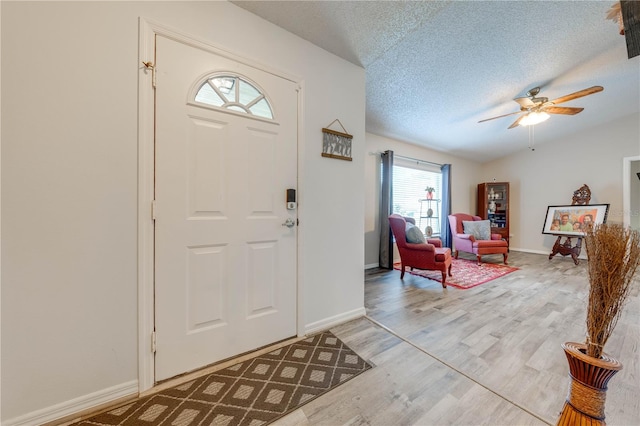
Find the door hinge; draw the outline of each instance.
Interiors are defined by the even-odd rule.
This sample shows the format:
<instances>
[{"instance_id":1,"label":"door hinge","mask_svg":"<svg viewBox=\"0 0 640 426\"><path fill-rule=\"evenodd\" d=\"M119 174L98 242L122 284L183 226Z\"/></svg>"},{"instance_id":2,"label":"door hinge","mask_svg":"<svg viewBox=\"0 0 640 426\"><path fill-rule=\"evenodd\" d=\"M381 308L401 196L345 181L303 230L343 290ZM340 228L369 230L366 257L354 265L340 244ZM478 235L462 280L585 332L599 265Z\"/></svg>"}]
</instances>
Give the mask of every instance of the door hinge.
<instances>
[{"instance_id":1,"label":"door hinge","mask_svg":"<svg viewBox=\"0 0 640 426\"><path fill-rule=\"evenodd\" d=\"M156 337L156 333L154 330L151 335L151 351L152 353L156 353L157 346Z\"/></svg>"},{"instance_id":2,"label":"door hinge","mask_svg":"<svg viewBox=\"0 0 640 426\"><path fill-rule=\"evenodd\" d=\"M152 61L148 61L146 62L144 61L142 62L146 69L151 71L152 77L152 86L155 90L156 86L156 71L155 66Z\"/></svg>"},{"instance_id":3,"label":"door hinge","mask_svg":"<svg viewBox=\"0 0 640 426\"><path fill-rule=\"evenodd\" d=\"M156 221L156 200L152 200L151 207L151 216L152 220Z\"/></svg>"}]
</instances>

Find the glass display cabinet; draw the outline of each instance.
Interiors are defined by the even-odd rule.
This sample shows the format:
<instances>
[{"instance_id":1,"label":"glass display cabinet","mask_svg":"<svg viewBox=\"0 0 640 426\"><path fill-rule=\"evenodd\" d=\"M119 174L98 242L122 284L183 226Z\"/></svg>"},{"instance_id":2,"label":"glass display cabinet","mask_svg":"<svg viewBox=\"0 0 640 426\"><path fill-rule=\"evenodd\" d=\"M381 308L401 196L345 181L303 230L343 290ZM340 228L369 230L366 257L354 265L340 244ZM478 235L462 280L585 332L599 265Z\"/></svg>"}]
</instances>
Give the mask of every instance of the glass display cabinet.
<instances>
[{"instance_id":1,"label":"glass display cabinet","mask_svg":"<svg viewBox=\"0 0 640 426\"><path fill-rule=\"evenodd\" d=\"M499 234L509 243L509 182L488 182L478 184L477 191L477 215L486 220L490 220L492 233Z\"/></svg>"}]
</instances>

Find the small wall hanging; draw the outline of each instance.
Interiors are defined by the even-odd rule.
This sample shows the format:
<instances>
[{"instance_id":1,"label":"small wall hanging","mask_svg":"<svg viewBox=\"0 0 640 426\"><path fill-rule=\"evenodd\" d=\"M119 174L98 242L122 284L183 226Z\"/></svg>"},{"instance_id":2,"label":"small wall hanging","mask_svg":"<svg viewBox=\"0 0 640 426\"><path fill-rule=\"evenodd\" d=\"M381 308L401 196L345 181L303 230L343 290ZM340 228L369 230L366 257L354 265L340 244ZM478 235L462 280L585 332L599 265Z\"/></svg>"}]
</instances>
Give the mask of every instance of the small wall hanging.
<instances>
[{"instance_id":1,"label":"small wall hanging","mask_svg":"<svg viewBox=\"0 0 640 426\"><path fill-rule=\"evenodd\" d=\"M325 157L339 159L348 161L352 161L351 152L353 136L348 133L340 121L336 119L326 128L322 128L323 136L323 145L322 156ZM327 128L337 122L342 128L344 132L340 132Z\"/></svg>"}]
</instances>

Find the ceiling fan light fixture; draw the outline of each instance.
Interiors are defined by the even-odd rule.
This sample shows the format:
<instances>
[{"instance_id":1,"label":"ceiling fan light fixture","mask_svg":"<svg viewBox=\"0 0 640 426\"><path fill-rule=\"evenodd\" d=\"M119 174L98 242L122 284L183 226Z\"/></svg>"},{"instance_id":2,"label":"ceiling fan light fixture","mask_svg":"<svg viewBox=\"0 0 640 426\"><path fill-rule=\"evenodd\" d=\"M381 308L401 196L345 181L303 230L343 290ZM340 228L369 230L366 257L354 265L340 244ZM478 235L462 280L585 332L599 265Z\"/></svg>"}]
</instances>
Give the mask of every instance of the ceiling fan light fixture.
<instances>
[{"instance_id":1,"label":"ceiling fan light fixture","mask_svg":"<svg viewBox=\"0 0 640 426\"><path fill-rule=\"evenodd\" d=\"M550 115L545 112L530 112L520 120L519 124L522 126L528 126L538 124L545 121L550 118Z\"/></svg>"}]
</instances>

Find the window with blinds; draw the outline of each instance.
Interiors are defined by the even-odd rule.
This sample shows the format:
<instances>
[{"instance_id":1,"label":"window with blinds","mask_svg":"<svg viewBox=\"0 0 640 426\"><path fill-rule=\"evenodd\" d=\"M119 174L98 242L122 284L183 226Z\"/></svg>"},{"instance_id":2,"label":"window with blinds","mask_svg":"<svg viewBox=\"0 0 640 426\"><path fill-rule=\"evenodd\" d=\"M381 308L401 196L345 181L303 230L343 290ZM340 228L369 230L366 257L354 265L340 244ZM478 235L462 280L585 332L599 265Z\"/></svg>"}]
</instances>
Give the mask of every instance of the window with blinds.
<instances>
[{"instance_id":1,"label":"window with blinds","mask_svg":"<svg viewBox=\"0 0 640 426\"><path fill-rule=\"evenodd\" d=\"M437 236L440 232L442 183L442 175L440 170L437 166L417 161L404 160L396 157L393 168L393 212L405 216L414 218L418 227L424 232L427 226L431 226L432 235ZM435 188L432 201L427 199L427 187Z\"/></svg>"}]
</instances>

